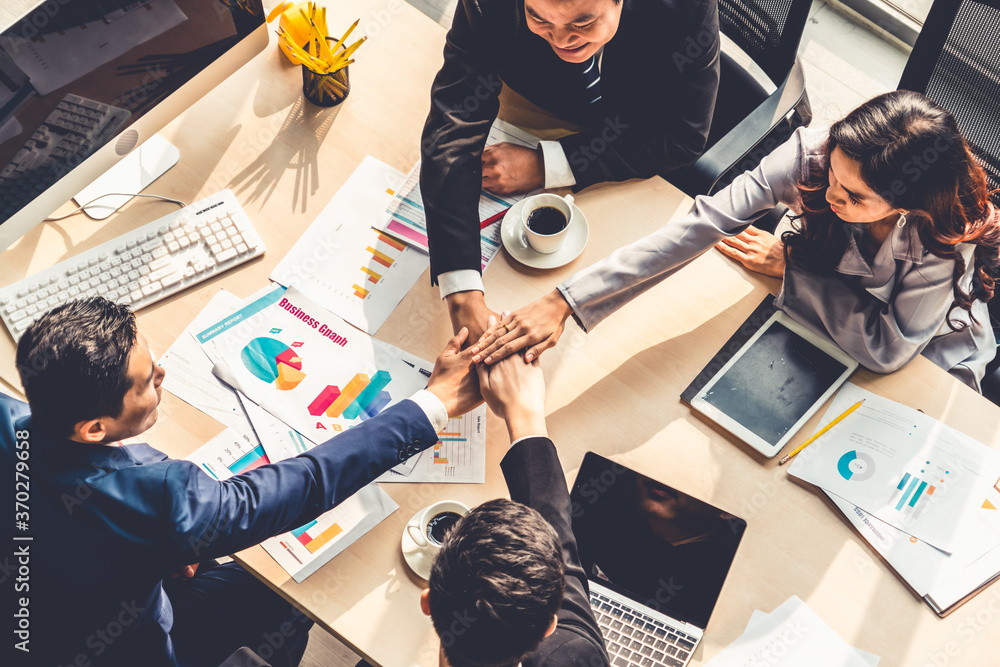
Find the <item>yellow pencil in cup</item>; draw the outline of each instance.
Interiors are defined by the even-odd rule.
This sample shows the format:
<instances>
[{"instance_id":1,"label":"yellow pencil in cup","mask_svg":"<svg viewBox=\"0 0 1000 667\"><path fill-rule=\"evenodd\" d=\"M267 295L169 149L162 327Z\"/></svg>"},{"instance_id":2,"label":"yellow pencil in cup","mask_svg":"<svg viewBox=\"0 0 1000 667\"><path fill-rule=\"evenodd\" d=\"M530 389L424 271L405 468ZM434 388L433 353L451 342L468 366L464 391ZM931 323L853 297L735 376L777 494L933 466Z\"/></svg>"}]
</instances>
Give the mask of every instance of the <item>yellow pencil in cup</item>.
<instances>
[{"instance_id":1,"label":"yellow pencil in cup","mask_svg":"<svg viewBox=\"0 0 1000 667\"><path fill-rule=\"evenodd\" d=\"M846 417L860 407L866 400L862 399L833 420L823 428L784 457L778 463L779 466L783 465L809 445L820 437Z\"/></svg>"}]
</instances>

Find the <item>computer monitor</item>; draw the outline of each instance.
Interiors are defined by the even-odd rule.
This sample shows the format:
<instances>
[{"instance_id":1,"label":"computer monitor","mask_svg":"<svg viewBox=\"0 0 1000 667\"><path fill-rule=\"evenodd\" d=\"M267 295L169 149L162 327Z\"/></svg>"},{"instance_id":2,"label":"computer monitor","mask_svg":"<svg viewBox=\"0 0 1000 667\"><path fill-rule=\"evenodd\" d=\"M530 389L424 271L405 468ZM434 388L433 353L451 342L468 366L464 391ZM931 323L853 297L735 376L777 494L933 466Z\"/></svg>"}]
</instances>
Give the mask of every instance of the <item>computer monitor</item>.
<instances>
[{"instance_id":1,"label":"computer monitor","mask_svg":"<svg viewBox=\"0 0 1000 667\"><path fill-rule=\"evenodd\" d=\"M268 42L261 0L44 0L0 34L0 251L8 247L259 52Z\"/></svg>"}]
</instances>

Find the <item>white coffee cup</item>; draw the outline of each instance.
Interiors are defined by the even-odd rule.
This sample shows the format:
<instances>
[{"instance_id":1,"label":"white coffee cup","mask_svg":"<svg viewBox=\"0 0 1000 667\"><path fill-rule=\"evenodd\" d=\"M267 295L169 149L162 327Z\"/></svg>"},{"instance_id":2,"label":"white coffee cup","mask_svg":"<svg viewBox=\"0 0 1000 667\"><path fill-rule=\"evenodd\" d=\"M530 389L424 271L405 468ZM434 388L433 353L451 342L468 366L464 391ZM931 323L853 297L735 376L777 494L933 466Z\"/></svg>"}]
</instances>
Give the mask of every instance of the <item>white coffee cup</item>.
<instances>
[{"instance_id":1,"label":"white coffee cup","mask_svg":"<svg viewBox=\"0 0 1000 667\"><path fill-rule=\"evenodd\" d=\"M416 546L431 554L435 554L441 548L447 529L451 528L457 520L450 515L457 514L459 518L468 513L469 508L461 502L449 500L445 500L432 504L420 512L414 520L407 524L406 529L409 536Z\"/></svg>"},{"instance_id":2,"label":"white coffee cup","mask_svg":"<svg viewBox=\"0 0 1000 667\"><path fill-rule=\"evenodd\" d=\"M521 217L520 221L525 240L532 250L540 254L551 254L557 252L564 244L573 221L573 195L560 196L548 193L543 193L526 198L521 209ZM534 230L528 225L530 215L540 208L549 207L558 210L565 218L566 223L560 230L546 234Z\"/></svg>"}]
</instances>

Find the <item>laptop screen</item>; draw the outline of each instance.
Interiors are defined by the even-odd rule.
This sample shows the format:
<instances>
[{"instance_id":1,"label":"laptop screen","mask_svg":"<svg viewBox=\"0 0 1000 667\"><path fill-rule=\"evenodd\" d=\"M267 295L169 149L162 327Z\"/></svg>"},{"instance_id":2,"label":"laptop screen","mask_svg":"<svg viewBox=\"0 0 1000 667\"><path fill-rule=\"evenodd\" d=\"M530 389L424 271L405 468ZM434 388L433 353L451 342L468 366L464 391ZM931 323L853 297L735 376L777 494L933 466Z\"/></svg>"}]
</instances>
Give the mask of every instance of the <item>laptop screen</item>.
<instances>
[{"instance_id":1,"label":"laptop screen","mask_svg":"<svg viewBox=\"0 0 1000 667\"><path fill-rule=\"evenodd\" d=\"M659 612L702 628L706 627L746 527L746 521L591 452L585 457L571 493L574 530L582 562L589 578Z\"/></svg>"}]
</instances>

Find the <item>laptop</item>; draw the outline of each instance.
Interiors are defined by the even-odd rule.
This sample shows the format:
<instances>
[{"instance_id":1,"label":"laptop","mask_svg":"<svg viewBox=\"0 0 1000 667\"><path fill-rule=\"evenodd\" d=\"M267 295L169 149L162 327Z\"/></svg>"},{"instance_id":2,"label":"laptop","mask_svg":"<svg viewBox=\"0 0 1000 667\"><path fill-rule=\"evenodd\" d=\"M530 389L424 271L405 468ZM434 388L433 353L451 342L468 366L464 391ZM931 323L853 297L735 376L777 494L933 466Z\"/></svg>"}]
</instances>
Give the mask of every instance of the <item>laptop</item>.
<instances>
[{"instance_id":1,"label":"laptop","mask_svg":"<svg viewBox=\"0 0 1000 667\"><path fill-rule=\"evenodd\" d=\"M604 636L611 663L617 667L687 666L703 635L747 525L744 520L589 451L585 457L571 493L573 525L581 559L589 579L592 609Z\"/></svg>"}]
</instances>

